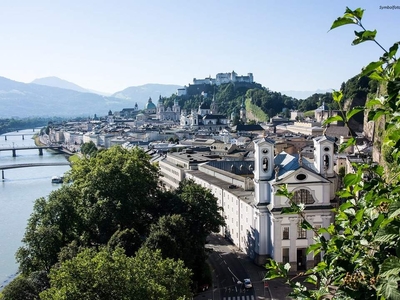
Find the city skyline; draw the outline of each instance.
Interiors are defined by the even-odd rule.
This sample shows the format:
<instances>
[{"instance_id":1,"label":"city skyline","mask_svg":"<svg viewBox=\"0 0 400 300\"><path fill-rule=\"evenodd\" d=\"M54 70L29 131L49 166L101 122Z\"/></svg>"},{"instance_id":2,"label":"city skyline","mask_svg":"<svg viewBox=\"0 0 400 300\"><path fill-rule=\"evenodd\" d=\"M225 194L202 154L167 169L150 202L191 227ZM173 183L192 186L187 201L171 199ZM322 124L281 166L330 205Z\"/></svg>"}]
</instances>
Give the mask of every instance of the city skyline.
<instances>
[{"instance_id":1,"label":"city skyline","mask_svg":"<svg viewBox=\"0 0 400 300\"><path fill-rule=\"evenodd\" d=\"M27 83L39 78L55 76L85 88L102 92L113 93L129 87L151 83L187 85L195 78L215 77L217 73L235 72L239 75L253 73L255 81L274 91L332 89L339 89L342 82L359 73L362 67L382 56L382 49L370 42L355 46L351 46L355 30L361 30L356 26L349 26L329 31L333 21L344 13L346 5L353 9L360 7L365 9L363 24L367 29L378 31L377 39L387 50L397 39L400 9L381 9L382 3L359 1L323 1L297 2L293 0L277 3L270 1L258 1L244 2L223 0L211 3L191 2L180 0L165 2L158 0L148 1L119 1L117 5L107 1L86 1L82 3L74 0L64 3L41 0L33 2L22 0L3 4L0 14L0 33L4 42L0 50L1 76Z\"/></svg>"}]
</instances>

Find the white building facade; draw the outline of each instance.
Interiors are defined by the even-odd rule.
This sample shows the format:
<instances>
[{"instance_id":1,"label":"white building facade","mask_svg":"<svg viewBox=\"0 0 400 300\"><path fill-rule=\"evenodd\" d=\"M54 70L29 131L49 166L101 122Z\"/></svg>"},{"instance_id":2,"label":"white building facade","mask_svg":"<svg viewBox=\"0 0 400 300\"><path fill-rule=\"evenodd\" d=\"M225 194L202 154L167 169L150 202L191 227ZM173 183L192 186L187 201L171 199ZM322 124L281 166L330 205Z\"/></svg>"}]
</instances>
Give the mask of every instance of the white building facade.
<instances>
[{"instance_id":1,"label":"white building facade","mask_svg":"<svg viewBox=\"0 0 400 300\"><path fill-rule=\"evenodd\" d=\"M335 193L337 189L337 178L333 168L334 140L324 136L314 139L314 162L298 155L291 155L284 152L274 155L274 141L264 138L254 141L254 161L233 162L229 161L221 162L226 167L218 167L214 161L199 165L198 170L187 171L185 177L192 179L197 183L211 190L218 200L218 204L223 208L223 216L227 225L221 229L220 233L231 239L234 244L244 251L257 263L263 265L268 258L274 258L277 262L289 263L294 271L303 270L311 268L321 260L321 255L306 254L306 248L313 243L314 232L301 228L301 220L297 214L282 214L282 209L290 206L290 200L276 194L281 185L286 185L289 192L295 193L292 201L305 206L304 215L307 221L316 228L329 226L333 218L331 201L335 200Z\"/></svg>"}]
</instances>

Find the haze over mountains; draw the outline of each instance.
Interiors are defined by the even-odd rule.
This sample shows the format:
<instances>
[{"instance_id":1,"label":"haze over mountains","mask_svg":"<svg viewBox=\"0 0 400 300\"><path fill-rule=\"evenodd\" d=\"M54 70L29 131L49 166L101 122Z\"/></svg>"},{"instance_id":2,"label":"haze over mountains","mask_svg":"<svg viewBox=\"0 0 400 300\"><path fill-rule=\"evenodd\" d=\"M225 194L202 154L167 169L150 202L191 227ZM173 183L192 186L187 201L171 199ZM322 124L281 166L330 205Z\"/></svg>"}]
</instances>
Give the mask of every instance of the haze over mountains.
<instances>
[{"instance_id":1,"label":"haze over mountains","mask_svg":"<svg viewBox=\"0 0 400 300\"><path fill-rule=\"evenodd\" d=\"M90 90L65 80L55 77L49 77L36 79L30 83L24 83L12 80L4 77L0 77L0 118L39 116L58 116L62 117L91 116L97 115L102 116L106 115L109 110L114 111L122 110L124 108L132 108L137 102L139 109L143 109L150 96L156 104L159 96L168 97L175 93L177 89L183 87L178 85L158 84L147 84L139 86L132 86L120 91L111 94ZM286 91L280 93L300 99L304 99L315 93L323 93L333 91L331 90L318 90L316 91Z\"/></svg>"},{"instance_id":2,"label":"haze over mountains","mask_svg":"<svg viewBox=\"0 0 400 300\"><path fill-rule=\"evenodd\" d=\"M34 80L32 83L25 83L14 81L4 77L0 77L0 118L38 116L61 116L69 117L98 115L103 116L107 114L109 110L113 111L120 110L124 108L133 108L136 102L141 110L143 108L149 97L155 100L160 96L170 97L181 86L173 85L150 84L134 87L129 87L110 96L101 95L72 83L56 77L49 77Z\"/></svg>"}]
</instances>

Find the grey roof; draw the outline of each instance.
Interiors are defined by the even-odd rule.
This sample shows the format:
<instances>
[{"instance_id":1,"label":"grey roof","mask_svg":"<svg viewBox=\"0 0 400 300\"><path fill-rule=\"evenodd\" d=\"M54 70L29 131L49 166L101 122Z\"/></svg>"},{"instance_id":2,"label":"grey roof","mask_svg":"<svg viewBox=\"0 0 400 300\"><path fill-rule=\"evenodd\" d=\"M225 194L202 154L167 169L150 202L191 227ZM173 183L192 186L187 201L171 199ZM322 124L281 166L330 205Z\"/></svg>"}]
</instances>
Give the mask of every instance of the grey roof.
<instances>
[{"instance_id":1,"label":"grey roof","mask_svg":"<svg viewBox=\"0 0 400 300\"><path fill-rule=\"evenodd\" d=\"M257 124L253 124L255 125L237 125L236 127L236 131L261 131L265 130L259 125Z\"/></svg>"},{"instance_id":2,"label":"grey roof","mask_svg":"<svg viewBox=\"0 0 400 300\"><path fill-rule=\"evenodd\" d=\"M331 136L322 135L322 136L315 137L314 140L318 142L323 142L321 141L327 140L333 143L337 142L336 141L336 138Z\"/></svg>"},{"instance_id":3,"label":"grey roof","mask_svg":"<svg viewBox=\"0 0 400 300\"><path fill-rule=\"evenodd\" d=\"M210 109L210 105L207 103L203 102L202 104L201 102L200 109Z\"/></svg>"},{"instance_id":4,"label":"grey roof","mask_svg":"<svg viewBox=\"0 0 400 300\"><path fill-rule=\"evenodd\" d=\"M288 172L297 170L300 166L298 160L298 154L292 155L282 151L282 152L275 156L274 162L275 166L279 166L279 171L278 175L279 177L283 175ZM275 174L272 175L275 176Z\"/></svg>"},{"instance_id":5,"label":"grey roof","mask_svg":"<svg viewBox=\"0 0 400 300\"><path fill-rule=\"evenodd\" d=\"M207 114L202 118L205 119L222 119L226 118L226 117L222 115L212 114Z\"/></svg>"}]
</instances>

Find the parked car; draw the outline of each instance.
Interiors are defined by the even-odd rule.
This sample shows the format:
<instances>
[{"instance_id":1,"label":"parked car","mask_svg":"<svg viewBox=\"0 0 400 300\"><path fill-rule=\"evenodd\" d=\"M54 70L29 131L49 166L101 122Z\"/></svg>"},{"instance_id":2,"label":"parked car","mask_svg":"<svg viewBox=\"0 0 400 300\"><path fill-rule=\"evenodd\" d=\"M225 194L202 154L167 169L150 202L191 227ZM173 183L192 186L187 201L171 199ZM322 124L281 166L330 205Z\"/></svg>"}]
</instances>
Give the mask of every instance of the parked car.
<instances>
[{"instance_id":1,"label":"parked car","mask_svg":"<svg viewBox=\"0 0 400 300\"><path fill-rule=\"evenodd\" d=\"M250 279L246 278L248 279L244 279L243 284L244 282L244 286L247 290L248 289L252 288L252 284Z\"/></svg>"}]
</instances>

